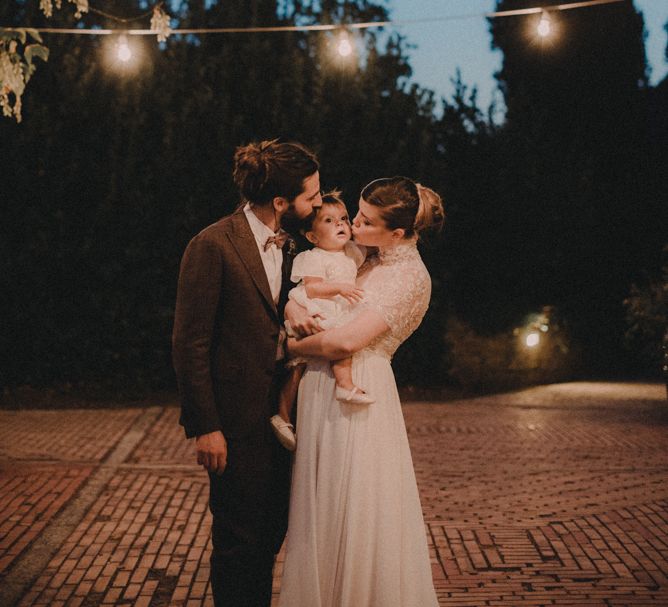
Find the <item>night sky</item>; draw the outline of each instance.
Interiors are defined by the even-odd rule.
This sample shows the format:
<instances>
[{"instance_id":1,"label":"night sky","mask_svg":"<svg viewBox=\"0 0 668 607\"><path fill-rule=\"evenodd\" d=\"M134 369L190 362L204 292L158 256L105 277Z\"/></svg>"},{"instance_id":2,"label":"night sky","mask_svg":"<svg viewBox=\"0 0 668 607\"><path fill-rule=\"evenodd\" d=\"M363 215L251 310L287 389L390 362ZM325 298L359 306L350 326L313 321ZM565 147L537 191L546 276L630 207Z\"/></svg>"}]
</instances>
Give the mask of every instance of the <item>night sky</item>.
<instances>
[{"instance_id":1,"label":"night sky","mask_svg":"<svg viewBox=\"0 0 668 607\"><path fill-rule=\"evenodd\" d=\"M450 80L460 67L464 83L478 86L480 106L487 109L497 84L492 74L500 67L501 53L490 49L491 37L486 19L481 16L452 21L403 25L397 28L416 48L410 51L411 63L414 81L433 90L440 96L450 97L453 89ZM391 0L387 3L391 10L392 19L400 20L479 14L495 10L496 2L492 0ZM664 78L668 72L668 65L664 59L666 40L664 25L668 20L668 3L661 0L635 0L635 5L643 12L647 33L646 50L649 64L651 68L650 83L655 84ZM597 7L574 10L596 11ZM498 102L502 104L502 97L497 93Z\"/></svg>"}]
</instances>

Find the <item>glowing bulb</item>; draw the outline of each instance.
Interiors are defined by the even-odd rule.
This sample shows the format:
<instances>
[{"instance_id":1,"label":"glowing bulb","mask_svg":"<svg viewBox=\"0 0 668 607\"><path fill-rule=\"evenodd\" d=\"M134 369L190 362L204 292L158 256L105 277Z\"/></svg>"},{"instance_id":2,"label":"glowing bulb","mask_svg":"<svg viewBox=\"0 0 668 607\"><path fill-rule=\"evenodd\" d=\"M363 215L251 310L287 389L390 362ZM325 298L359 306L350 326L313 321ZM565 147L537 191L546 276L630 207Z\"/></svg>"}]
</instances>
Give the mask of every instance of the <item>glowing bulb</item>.
<instances>
[{"instance_id":1,"label":"glowing bulb","mask_svg":"<svg viewBox=\"0 0 668 607\"><path fill-rule=\"evenodd\" d=\"M351 43L346 34L342 34L339 40L337 47L337 51L341 57L345 57L350 56L353 50Z\"/></svg>"},{"instance_id":2,"label":"glowing bulb","mask_svg":"<svg viewBox=\"0 0 668 607\"><path fill-rule=\"evenodd\" d=\"M533 347L537 346L540 340L540 334L536 332L530 332L526 337L525 342L528 347Z\"/></svg>"},{"instance_id":3,"label":"glowing bulb","mask_svg":"<svg viewBox=\"0 0 668 607\"><path fill-rule=\"evenodd\" d=\"M543 11L539 22L537 27L537 31L538 35L544 38L550 35L551 31L551 23L547 12Z\"/></svg>"},{"instance_id":4,"label":"glowing bulb","mask_svg":"<svg viewBox=\"0 0 668 607\"><path fill-rule=\"evenodd\" d=\"M540 326L540 330L543 332L547 332L549 330L549 326L546 324L541 324Z\"/></svg>"},{"instance_id":5,"label":"glowing bulb","mask_svg":"<svg viewBox=\"0 0 668 607\"><path fill-rule=\"evenodd\" d=\"M131 59L132 53L127 41L126 35L121 35L117 47L117 57L121 62L126 63Z\"/></svg>"}]
</instances>

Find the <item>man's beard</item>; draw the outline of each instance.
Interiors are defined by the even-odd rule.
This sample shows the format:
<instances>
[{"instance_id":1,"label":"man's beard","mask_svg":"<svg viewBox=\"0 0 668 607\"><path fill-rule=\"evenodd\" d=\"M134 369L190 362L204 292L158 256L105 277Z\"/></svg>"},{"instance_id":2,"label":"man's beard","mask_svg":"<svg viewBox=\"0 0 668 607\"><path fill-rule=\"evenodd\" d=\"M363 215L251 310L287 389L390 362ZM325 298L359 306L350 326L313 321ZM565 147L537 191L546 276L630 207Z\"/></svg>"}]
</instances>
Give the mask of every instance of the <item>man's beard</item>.
<instances>
[{"instance_id":1,"label":"man's beard","mask_svg":"<svg viewBox=\"0 0 668 607\"><path fill-rule=\"evenodd\" d=\"M298 217L295 212L294 206L291 205L281 218L281 227L293 236L299 234L300 230L304 227L304 220Z\"/></svg>"},{"instance_id":2,"label":"man's beard","mask_svg":"<svg viewBox=\"0 0 668 607\"><path fill-rule=\"evenodd\" d=\"M303 233L309 226L308 218L299 218L296 214L293 206L290 206L287 212L281 217L281 227L291 235L296 242L297 247L297 251L303 251L312 248L312 244L307 240Z\"/></svg>"}]
</instances>

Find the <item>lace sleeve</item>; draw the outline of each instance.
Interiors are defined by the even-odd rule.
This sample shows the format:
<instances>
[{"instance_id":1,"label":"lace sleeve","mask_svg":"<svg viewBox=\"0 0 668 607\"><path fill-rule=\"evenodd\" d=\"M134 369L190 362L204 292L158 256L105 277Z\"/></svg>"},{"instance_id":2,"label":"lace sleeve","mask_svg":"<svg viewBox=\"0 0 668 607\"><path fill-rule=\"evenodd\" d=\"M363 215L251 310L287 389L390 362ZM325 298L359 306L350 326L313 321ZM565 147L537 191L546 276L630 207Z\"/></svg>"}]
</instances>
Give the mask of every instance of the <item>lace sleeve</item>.
<instances>
[{"instance_id":1,"label":"lace sleeve","mask_svg":"<svg viewBox=\"0 0 668 607\"><path fill-rule=\"evenodd\" d=\"M384 272L376 272L372 279L364 287L366 294L363 304L364 308L376 310L385 321L394 335L402 341L419 325L428 307L431 293L431 281L427 272L421 267L412 267L391 268Z\"/></svg>"}]
</instances>

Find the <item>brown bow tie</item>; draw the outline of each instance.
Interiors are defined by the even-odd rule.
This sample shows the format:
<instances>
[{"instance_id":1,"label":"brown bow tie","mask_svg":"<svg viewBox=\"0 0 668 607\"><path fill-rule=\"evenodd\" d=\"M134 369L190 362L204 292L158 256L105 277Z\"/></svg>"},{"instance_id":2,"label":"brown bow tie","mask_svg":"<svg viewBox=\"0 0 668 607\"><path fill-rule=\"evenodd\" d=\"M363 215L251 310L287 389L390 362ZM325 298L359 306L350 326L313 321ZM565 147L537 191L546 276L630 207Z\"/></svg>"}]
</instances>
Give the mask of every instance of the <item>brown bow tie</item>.
<instances>
[{"instance_id":1,"label":"brown bow tie","mask_svg":"<svg viewBox=\"0 0 668 607\"><path fill-rule=\"evenodd\" d=\"M282 249L289 236L288 232L280 228L278 233L272 236L268 237L264 244L263 249L266 252L273 243L278 249Z\"/></svg>"}]
</instances>

